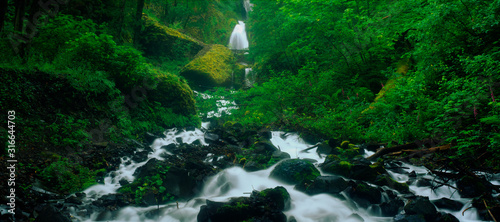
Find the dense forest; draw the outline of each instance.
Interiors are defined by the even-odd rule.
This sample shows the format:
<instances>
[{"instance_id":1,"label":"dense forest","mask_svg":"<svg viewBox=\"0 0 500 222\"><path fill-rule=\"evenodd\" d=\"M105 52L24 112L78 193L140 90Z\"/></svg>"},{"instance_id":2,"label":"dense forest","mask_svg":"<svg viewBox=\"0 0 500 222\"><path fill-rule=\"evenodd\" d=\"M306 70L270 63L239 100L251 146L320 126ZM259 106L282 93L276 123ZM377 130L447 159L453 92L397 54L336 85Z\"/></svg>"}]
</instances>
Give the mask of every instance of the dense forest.
<instances>
[{"instance_id":1,"label":"dense forest","mask_svg":"<svg viewBox=\"0 0 500 222\"><path fill-rule=\"evenodd\" d=\"M2 0L0 8L0 102L2 122L0 137L5 146L1 151L2 204L9 203L11 171L6 170L15 159L16 218L20 221L46 221L37 217L35 207L47 197L33 194L33 186L61 195L78 193L102 181L103 177L115 169L131 147L149 144L169 128L185 129L200 128L207 120L218 127L222 142L212 149L225 154L229 164L244 167L251 162L262 162L256 169L265 169L280 161L276 157L254 155L257 145L262 142L262 131L280 130L298 133L307 141L319 142L333 148L324 162L335 161L350 169L359 158L361 147L384 147L368 159L380 163L393 159L404 159L413 164L426 166L430 171L444 173L456 172L454 180L468 179L480 193L475 195L483 210L482 220L500 220L499 186L483 180L480 173L498 174L500 170L500 38L500 0L254 0L250 2L235 0L110 0L103 1L73 0ZM162 185L167 180L157 173L126 185L118 192L132 196L132 202L143 207L147 192L164 195L156 204L182 200L183 196L174 194ZM249 44L248 50L232 50L228 44L233 29L240 21L245 21ZM257 78L252 87L245 87L245 72L249 67ZM223 106L231 111L210 119L207 113ZM235 146L223 145L234 138L239 141L248 140L255 143ZM156 163L165 172L176 164ZM348 178L358 179L335 169L330 171ZM2 213L2 219L11 220L11 215ZM222 169L212 169L204 178ZM221 104L222 99L235 102Z\"/></svg>"}]
</instances>

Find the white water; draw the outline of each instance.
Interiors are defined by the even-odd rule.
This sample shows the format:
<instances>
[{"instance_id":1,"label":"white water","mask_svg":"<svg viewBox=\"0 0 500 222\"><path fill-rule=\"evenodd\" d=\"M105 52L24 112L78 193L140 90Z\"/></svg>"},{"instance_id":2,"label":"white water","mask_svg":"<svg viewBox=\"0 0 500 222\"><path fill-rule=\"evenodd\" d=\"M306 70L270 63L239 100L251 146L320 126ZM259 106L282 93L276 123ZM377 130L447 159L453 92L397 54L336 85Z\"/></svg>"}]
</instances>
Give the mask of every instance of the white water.
<instances>
[{"instance_id":1,"label":"white water","mask_svg":"<svg viewBox=\"0 0 500 222\"><path fill-rule=\"evenodd\" d=\"M245 68L245 69L244 86L250 88L254 86L255 82L255 76L252 70L252 68Z\"/></svg>"},{"instance_id":2,"label":"white water","mask_svg":"<svg viewBox=\"0 0 500 222\"><path fill-rule=\"evenodd\" d=\"M235 50L243 50L248 49L249 44L248 41L246 32L245 27L245 23L242 21L238 21L238 23L235 27L231 35L229 44L229 48Z\"/></svg>"},{"instance_id":3,"label":"white water","mask_svg":"<svg viewBox=\"0 0 500 222\"><path fill-rule=\"evenodd\" d=\"M360 215L366 221L392 221L392 218L384 217L379 217L370 213L367 209L357 208L355 203L349 200L341 200L327 194L322 194L311 196L295 190L289 185L285 185L268 177L274 166L268 169L254 172L247 172L239 167L228 168L208 179L202 191L198 197L186 202L180 202L178 209L176 203L169 204L157 206L143 207L127 207L115 212L106 219L106 221L173 221L192 222L196 220L200 207L205 204L207 199L214 201L227 201L230 197L250 196L251 191L284 186L291 195L291 209L284 212L290 219L291 215L301 222L332 221L348 221L353 213ZM315 145L306 143L295 133L286 133L279 131L272 131L271 142L282 151L290 154L292 158L309 159L315 160L319 163L324 162L324 157L317 154L315 148L305 152L300 152ZM120 168L106 177L104 185L96 185L84 191L88 196L87 202L94 200L105 194L114 193L120 186L118 182L122 177L130 181L134 179L132 175L136 168L143 165L147 162L135 163L127 158L123 158ZM409 189L417 195L428 196L432 200L445 197L465 203L464 209L455 212L445 211L451 213L461 221L479 221L475 209L470 209L465 212L465 216L461 216L461 212L470 206L470 199L462 198L451 188L444 186L433 191L428 187L417 187L414 183ZM200 139L201 144L206 144L203 138L203 131L199 129L192 131L178 131L173 129L165 132L166 139L156 139L152 145L153 152L149 153L149 158L161 159L161 155L169 154L160 147L173 143L177 144L177 139L181 137L183 142L189 143ZM408 172L415 171L419 178L423 177L433 179L425 168L413 166L408 164L403 164L404 170ZM409 178L407 174L401 174L390 172L391 176L397 181L406 182ZM91 218L81 219L88 221L95 221L98 215L94 214ZM208 123L203 123L203 128L208 128Z\"/></svg>"}]
</instances>

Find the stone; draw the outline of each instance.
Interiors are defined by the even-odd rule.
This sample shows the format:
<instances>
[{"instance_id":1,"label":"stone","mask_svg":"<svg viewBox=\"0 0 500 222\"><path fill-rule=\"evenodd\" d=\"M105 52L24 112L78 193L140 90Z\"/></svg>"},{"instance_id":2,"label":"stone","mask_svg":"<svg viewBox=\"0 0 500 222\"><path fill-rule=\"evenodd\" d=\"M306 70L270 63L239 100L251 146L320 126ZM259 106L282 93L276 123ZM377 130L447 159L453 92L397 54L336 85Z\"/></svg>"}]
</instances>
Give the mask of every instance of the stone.
<instances>
[{"instance_id":1,"label":"stone","mask_svg":"<svg viewBox=\"0 0 500 222\"><path fill-rule=\"evenodd\" d=\"M428 197L418 196L417 195L414 199L410 199L407 203L404 208L405 213L409 215L421 215L425 217L426 219L430 220L435 218L437 214L437 211L435 206L430 202Z\"/></svg>"},{"instance_id":2,"label":"stone","mask_svg":"<svg viewBox=\"0 0 500 222\"><path fill-rule=\"evenodd\" d=\"M34 211L37 211L39 215L36 217L35 222L70 222L72 221L70 216L68 212L62 212L54 206L50 205L46 204L48 205L37 206Z\"/></svg>"},{"instance_id":3,"label":"stone","mask_svg":"<svg viewBox=\"0 0 500 222\"><path fill-rule=\"evenodd\" d=\"M398 199L392 199L381 204L380 203L380 207L382 216L387 217L392 217L396 215L403 210L404 204L404 203L402 200Z\"/></svg>"},{"instance_id":4,"label":"stone","mask_svg":"<svg viewBox=\"0 0 500 222\"><path fill-rule=\"evenodd\" d=\"M453 211L459 211L463 208L464 204L458 201L453 200L446 198L440 198L442 199L434 200L431 202L437 207L441 209L445 209Z\"/></svg>"},{"instance_id":5,"label":"stone","mask_svg":"<svg viewBox=\"0 0 500 222\"><path fill-rule=\"evenodd\" d=\"M316 169L314 165L308 161L299 159L289 159L281 162L277 165L271 173L269 177L277 179L289 184L296 184L304 180L312 180L319 176L320 172Z\"/></svg>"},{"instance_id":6,"label":"stone","mask_svg":"<svg viewBox=\"0 0 500 222\"><path fill-rule=\"evenodd\" d=\"M366 208L372 204L380 204L382 199L382 194L379 188L370 186L366 183L362 182L357 182L359 183L355 184L347 191L349 196L361 207Z\"/></svg>"},{"instance_id":7,"label":"stone","mask_svg":"<svg viewBox=\"0 0 500 222\"><path fill-rule=\"evenodd\" d=\"M348 182L341 177L337 176L319 176L313 180L305 180L295 186L295 189L306 193L312 195L323 193L337 194L345 190L348 186Z\"/></svg>"},{"instance_id":8,"label":"stone","mask_svg":"<svg viewBox=\"0 0 500 222\"><path fill-rule=\"evenodd\" d=\"M217 134L211 133L205 133L204 137L205 141L206 142L210 144L218 143L219 141L219 136Z\"/></svg>"},{"instance_id":9,"label":"stone","mask_svg":"<svg viewBox=\"0 0 500 222\"><path fill-rule=\"evenodd\" d=\"M282 187L278 187L270 189L266 189L262 191L253 191L250 197L243 197L231 198L231 200L227 202L216 202L207 200L206 205L201 206L200 210L197 216L197 220L200 222L219 221L267 221L286 222L287 220L286 215L281 211L289 209L290 205L290 196L286 189Z\"/></svg>"},{"instance_id":10,"label":"stone","mask_svg":"<svg viewBox=\"0 0 500 222\"><path fill-rule=\"evenodd\" d=\"M485 186L480 182L473 178L469 176L466 176L458 180L456 184L460 195L463 198L472 198L477 197L483 194L486 190Z\"/></svg>"}]
</instances>

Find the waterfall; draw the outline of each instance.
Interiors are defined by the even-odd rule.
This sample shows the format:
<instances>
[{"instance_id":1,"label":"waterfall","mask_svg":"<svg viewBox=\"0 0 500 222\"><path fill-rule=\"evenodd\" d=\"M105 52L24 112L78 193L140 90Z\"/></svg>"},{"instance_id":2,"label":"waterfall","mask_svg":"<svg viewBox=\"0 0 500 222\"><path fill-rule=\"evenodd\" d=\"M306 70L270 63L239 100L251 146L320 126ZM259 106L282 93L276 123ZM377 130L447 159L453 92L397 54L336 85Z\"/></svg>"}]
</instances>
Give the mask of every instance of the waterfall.
<instances>
[{"instance_id":1,"label":"waterfall","mask_svg":"<svg viewBox=\"0 0 500 222\"><path fill-rule=\"evenodd\" d=\"M248 14L251 10L252 11L253 4L250 3L250 0L244 0L243 3L244 8L246 13L246 17L248 18Z\"/></svg>"},{"instance_id":2,"label":"waterfall","mask_svg":"<svg viewBox=\"0 0 500 222\"><path fill-rule=\"evenodd\" d=\"M248 49L248 45L249 45L245 29L245 24L243 21L239 21L239 24L236 25L231 35L229 44L229 48L235 50L243 50Z\"/></svg>"},{"instance_id":3,"label":"waterfall","mask_svg":"<svg viewBox=\"0 0 500 222\"><path fill-rule=\"evenodd\" d=\"M255 77L253 71L252 73L252 68L245 68L244 85L244 86L249 88L254 86L255 81Z\"/></svg>"}]
</instances>

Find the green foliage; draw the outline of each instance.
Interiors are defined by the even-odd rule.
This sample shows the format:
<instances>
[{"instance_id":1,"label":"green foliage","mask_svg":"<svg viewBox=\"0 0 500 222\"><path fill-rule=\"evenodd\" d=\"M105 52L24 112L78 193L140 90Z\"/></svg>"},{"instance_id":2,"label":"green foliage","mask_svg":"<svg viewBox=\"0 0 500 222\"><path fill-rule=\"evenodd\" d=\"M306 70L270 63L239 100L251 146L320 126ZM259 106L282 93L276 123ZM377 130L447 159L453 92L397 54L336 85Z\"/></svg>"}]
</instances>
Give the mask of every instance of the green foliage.
<instances>
[{"instance_id":1,"label":"green foliage","mask_svg":"<svg viewBox=\"0 0 500 222\"><path fill-rule=\"evenodd\" d=\"M92 185L96 184L96 174L99 172L104 171L104 169L98 170L97 171L91 170L86 167L73 162L71 162L67 159L63 159L58 161L54 162L43 170L40 174L40 178L43 184L45 184L49 189L63 193L72 193L77 192L83 190Z\"/></svg>"}]
</instances>

